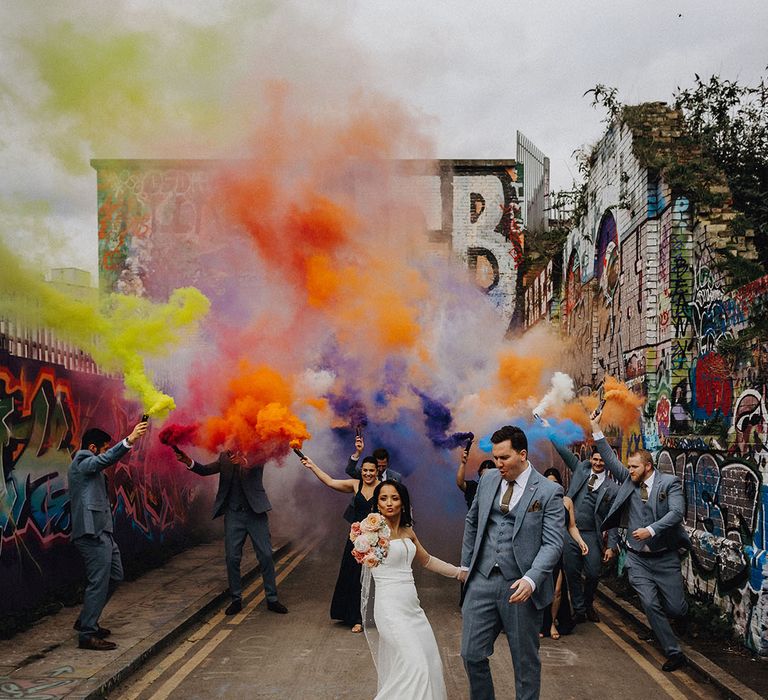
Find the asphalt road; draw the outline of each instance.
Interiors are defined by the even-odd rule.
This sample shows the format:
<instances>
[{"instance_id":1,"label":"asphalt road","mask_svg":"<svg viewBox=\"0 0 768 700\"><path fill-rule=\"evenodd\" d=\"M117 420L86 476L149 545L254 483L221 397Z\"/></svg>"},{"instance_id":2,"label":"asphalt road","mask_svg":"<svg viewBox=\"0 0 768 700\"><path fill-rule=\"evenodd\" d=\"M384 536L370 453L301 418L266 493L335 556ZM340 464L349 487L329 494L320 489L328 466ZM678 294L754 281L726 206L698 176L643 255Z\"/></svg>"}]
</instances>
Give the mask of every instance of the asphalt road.
<instances>
[{"instance_id":1,"label":"asphalt road","mask_svg":"<svg viewBox=\"0 0 768 700\"><path fill-rule=\"evenodd\" d=\"M374 698L376 690L376 673L364 637L328 620L328 610L343 544L343 531L339 531L338 541L322 547L293 548L277 562L279 596L290 611L284 616L267 611L259 579L247 590L243 613L226 618L221 609L161 656L155 657L108 697L118 700L175 699L191 700L272 698L306 700ZM675 698L679 700L722 697L715 688L689 670L666 674L659 669L664 658L658 649L637 639L637 634L610 609L599 608L602 622L580 624L574 633L559 640L542 639L541 653L543 668L542 698L556 700L591 698L595 700ZM457 583L428 572L415 572L420 599L435 632L443 660L449 699L468 699L467 683L459 652L461 626ZM514 675L505 636L500 637L491 661L498 697L514 697Z\"/></svg>"}]
</instances>

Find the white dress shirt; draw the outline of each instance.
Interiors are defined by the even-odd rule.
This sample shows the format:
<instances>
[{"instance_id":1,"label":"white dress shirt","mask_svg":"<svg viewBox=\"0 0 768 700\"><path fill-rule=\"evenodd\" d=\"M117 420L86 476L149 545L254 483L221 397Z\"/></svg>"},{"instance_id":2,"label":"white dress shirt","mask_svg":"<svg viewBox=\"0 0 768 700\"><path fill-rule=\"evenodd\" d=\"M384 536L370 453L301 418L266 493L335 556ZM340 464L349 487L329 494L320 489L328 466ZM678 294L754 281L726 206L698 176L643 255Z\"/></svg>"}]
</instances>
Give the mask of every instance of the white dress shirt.
<instances>
[{"instance_id":1,"label":"white dress shirt","mask_svg":"<svg viewBox=\"0 0 768 700\"><path fill-rule=\"evenodd\" d=\"M502 478L500 488L500 497L499 504L501 505L502 500L511 483L514 483L514 489L508 506L510 511L514 508L521 498L527 485L532 469L530 462L527 462L527 468L512 482Z\"/></svg>"},{"instance_id":2,"label":"white dress shirt","mask_svg":"<svg viewBox=\"0 0 768 700\"><path fill-rule=\"evenodd\" d=\"M592 487L593 490L597 490L601 485L604 481L606 477L606 473L605 471L598 473L591 470L590 479L593 475L597 477L594 481Z\"/></svg>"}]
</instances>

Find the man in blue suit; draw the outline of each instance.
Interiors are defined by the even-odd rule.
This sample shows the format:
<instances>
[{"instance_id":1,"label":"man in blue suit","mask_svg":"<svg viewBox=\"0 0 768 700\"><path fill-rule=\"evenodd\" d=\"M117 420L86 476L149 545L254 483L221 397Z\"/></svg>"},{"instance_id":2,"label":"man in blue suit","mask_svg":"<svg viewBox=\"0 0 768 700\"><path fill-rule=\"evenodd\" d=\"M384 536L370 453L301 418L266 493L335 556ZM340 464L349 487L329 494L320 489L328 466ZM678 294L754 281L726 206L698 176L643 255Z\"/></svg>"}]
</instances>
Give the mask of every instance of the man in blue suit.
<instances>
[{"instance_id":1,"label":"man in blue suit","mask_svg":"<svg viewBox=\"0 0 768 700\"><path fill-rule=\"evenodd\" d=\"M650 625L667 658L661 669L665 671L675 671L687 662L667 616L685 624L688 607L685 597L678 550L690 547L690 541L682 524L685 508L682 484L677 477L659 472L654 468L653 457L648 451L639 448L629 455L626 468L618 459L602 433L599 412L592 415L593 437L607 468L621 485L603 524L603 529L619 526L626 529L626 566L630 583L638 594Z\"/></svg>"},{"instance_id":2,"label":"man in blue suit","mask_svg":"<svg viewBox=\"0 0 768 700\"><path fill-rule=\"evenodd\" d=\"M273 612L283 614L289 611L278 599L275 572L267 512L272 509L263 485L264 464L255 464L248 466L246 456L234 451L223 451L215 462L203 465L198 463L177 448L177 458L195 473L203 476L219 474L219 484L213 510L213 519L223 515L225 519L225 557L231 601L225 611L225 615L234 615L242 610L242 590L241 567L242 552L246 537L250 536L260 567L268 609Z\"/></svg>"},{"instance_id":3,"label":"man in blue suit","mask_svg":"<svg viewBox=\"0 0 768 700\"><path fill-rule=\"evenodd\" d=\"M79 633L79 648L92 650L111 650L116 648L116 644L105 639L111 631L99 625L99 619L109 597L124 576L119 548L113 537L114 528L112 510L107 493L106 481L103 471L120 460L147 430L147 422L140 422L124 440L111 447L112 437L101 429L91 428L83 434L80 450L76 453L68 471L68 485L71 502L71 539L83 558L87 576L87 585L85 590L82 610L74 626Z\"/></svg>"},{"instance_id":4,"label":"man in blue suit","mask_svg":"<svg viewBox=\"0 0 768 700\"><path fill-rule=\"evenodd\" d=\"M528 461L527 438L521 428L505 425L491 436L493 458L498 468L486 470L480 480L476 496L466 518L461 559L465 590L461 652L469 679L471 700L492 700L495 696L488 658L493 652L495 641L502 628L506 633L514 667L517 700L530 700L540 697L541 667L539 653L539 636L544 608L553 601L554 589L552 572L562 553L564 522L563 492L560 486L539 474Z\"/></svg>"},{"instance_id":5,"label":"man in blue suit","mask_svg":"<svg viewBox=\"0 0 768 700\"><path fill-rule=\"evenodd\" d=\"M602 523L618 491L618 483L606 477L604 460L595 447L591 459L580 461L570 450L552 440L553 445L571 472L570 484L566 495L573 501L576 525L589 550L584 557L579 546L569 534L565 539L563 558L565 573L574 610L574 623L586 621L599 622L599 616L593 606L594 598L603 564L611 561L615 554L614 548L618 541L617 528L608 531L608 547L605 546L602 531Z\"/></svg>"}]
</instances>

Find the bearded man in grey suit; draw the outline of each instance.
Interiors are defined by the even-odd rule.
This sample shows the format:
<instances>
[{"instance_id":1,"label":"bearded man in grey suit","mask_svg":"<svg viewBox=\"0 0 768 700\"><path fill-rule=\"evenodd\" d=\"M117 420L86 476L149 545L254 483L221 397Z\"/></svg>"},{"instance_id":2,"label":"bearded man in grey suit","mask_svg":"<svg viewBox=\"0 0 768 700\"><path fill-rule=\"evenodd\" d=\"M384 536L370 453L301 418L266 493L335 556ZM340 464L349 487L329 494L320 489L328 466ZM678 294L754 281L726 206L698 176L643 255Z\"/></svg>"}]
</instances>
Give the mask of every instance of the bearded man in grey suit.
<instances>
[{"instance_id":1,"label":"bearded man in grey suit","mask_svg":"<svg viewBox=\"0 0 768 700\"><path fill-rule=\"evenodd\" d=\"M608 470L621 485L603 524L603 529L619 526L626 529L626 565L629 581L639 596L650 625L667 658L661 669L670 673L684 665L686 660L667 616L679 621L684 628L687 619L687 606L678 550L690 547L690 540L682 525L685 509L685 504L681 481L677 477L659 472L654 468L653 457L648 451L639 448L629 455L626 468L619 460L602 433L599 412L592 415L593 438Z\"/></svg>"},{"instance_id":2,"label":"bearded man in grey suit","mask_svg":"<svg viewBox=\"0 0 768 700\"><path fill-rule=\"evenodd\" d=\"M538 474L529 463L527 438L521 428L505 425L491 436L493 458L498 468L486 470L479 483L477 494L466 518L461 559L465 589L461 653L469 679L471 700L492 700L495 696L488 658L493 652L495 640L503 628L507 637L515 672L516 699L531 700L539 697L541 669L539 654L539 635L544 609L553 600L554 590L552 572L561 555L563 544L564 512L562 487Z\"/></svg>"},{"instance_id":3,"label":"bearded man in grey suit","mask_svg":"<svg viewBox=\"0 0 768 700\"><path fill-rule=\"evenodd\" d=\"M608 563L615 557L615 547L618 542L618 530L612 527L608 532L608 542L606 547L602 533L602 524L618 491L617 483L606 477L604 460L595 447L591 459L581 461L568 449L553 440L552 444L571 472L571 478L567 494L574 504L576 526L588 547L588 553L583 556L578 543L569 535L565 539L563 558L564 569L574 610L574 623L586 621L599 622L599 617L593 605L603 562Z\"/></svg>"},{"instance_id":4,"label":"bearded man in grey suit","mask_svg":"<svg viewBox=\"0 0 768 700\"><path fill-rule=\"evenodd\" d=\"M116 648L116 644L105 639L110 634L110 630L99 625L99 619L109 597L123 577L123 569L119 548L113 537L114 528L112 510L108 497L106 481L103 471L121 459L147 430L147 422L140 422L126 438L110 448L112 437L100 428L91 428L83 434L80 450L76 453L68 471L68 484L71 512L71 539L83 558L87 576L87 584L84 595L83 607L74 627L79 633L79 648L108 651Z\"/></svg>"},{"instance_id":5,"label":"bearded man in grey suit","mask_svg":"<svg viewBox=\"0 0 768 700\"><path fill-rule=\"evenodd\" d=\"M213 510L213 519L223 515L225 519L225 557L231 601L225 611L225 615L234 615L242 610L242 590L241 567L242 552L246 537L250 536L259 563L268 610L281 614L288 613L287 609L278 599L275 572L267 512L272 509L263 485L264 464L248 464L248 460L241 452L223 451L216 460L208 464L200 464L193 460L180 449L176 448L177 458L195 473L204 476L219 474L219 484Z\"/></svg>"}]
</instances>

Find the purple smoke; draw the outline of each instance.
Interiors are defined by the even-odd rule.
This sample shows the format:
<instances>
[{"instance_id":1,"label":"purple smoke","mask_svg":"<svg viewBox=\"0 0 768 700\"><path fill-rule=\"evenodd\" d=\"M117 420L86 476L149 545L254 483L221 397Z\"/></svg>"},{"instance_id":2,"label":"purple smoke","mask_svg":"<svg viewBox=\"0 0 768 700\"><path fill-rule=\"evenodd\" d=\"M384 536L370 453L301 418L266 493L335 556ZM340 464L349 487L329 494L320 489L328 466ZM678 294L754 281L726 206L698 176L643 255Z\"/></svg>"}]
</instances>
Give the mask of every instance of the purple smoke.
<instances>
[{"instance_id":1,"label":"purple smoke","mask_svg":"<svg viewBox=\"0 0 768 700\"><path fill-rule=\"evenodd\" d=\"M462 445L471 438L475 438L472 432L456 432L449 435L448 431L451 427L453 420L451 412L448 407L424 393L415 387L411 388L420 398L425 419L425 424L427 431L427 436L436 447L446 449L453 449Z\"/></svg>"}]
</instances>

